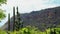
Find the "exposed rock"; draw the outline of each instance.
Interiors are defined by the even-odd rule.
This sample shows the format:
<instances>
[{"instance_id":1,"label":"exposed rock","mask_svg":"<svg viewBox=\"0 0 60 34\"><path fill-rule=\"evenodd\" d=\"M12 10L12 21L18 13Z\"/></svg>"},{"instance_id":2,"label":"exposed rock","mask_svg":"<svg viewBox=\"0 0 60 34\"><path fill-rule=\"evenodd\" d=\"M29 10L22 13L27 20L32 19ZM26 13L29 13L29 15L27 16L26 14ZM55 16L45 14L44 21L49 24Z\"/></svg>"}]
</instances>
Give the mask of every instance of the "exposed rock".
<instances>
[{"instance_id":1,"label":"exposed rock","mask_svg":"<svg viewBox=\"0 0 60 34\"><path fill-rule=\"evenodd\" d=\"M34 11L30 13L22 14L21 13L21 18L23 21L23 25L24 27L29 25L37 27L39 27L37 28L43 31L48 28L51 27L51 28L55 26L58 27L59 27L60 23L60 7L54 7L56 8L51 8L45 9L38 11ZM10 23L11 22L10 24L11 28L12 31L13 18L12 16ZM8 22L3 26L4 27L2 28L7 30L8 26L7 28L7 24Z\"/></svg>"}]
</instances>

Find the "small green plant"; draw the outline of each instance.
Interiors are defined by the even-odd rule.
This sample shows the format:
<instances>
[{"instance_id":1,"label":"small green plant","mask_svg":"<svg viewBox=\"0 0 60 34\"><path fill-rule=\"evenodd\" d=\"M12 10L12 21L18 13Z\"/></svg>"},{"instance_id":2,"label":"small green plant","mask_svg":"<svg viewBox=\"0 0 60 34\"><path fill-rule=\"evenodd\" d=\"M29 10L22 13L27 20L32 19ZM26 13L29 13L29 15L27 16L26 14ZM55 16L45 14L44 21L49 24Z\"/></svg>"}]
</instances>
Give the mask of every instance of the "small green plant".
<instances>
[{"instance_id":1,"label":"small green plant","mask_svg":"<svg viewBox=\"0 0 60 34\"><path fill-rule=\"evenodd\" d=\"M10 32L12 31L7 31L9 32L1 30L0 29L0 34L9 34L7 33L14 34L54 34L54 29L53 27L50 32L50 29L51 28L45 29L47 30L43 32L38 29L35 27L34 27L29 26L25 27L21 29L18 30L20 31L15 31L17 30ZM55 34L60 34L60 28L55 28Z\"/></svg>"}]
</instances>

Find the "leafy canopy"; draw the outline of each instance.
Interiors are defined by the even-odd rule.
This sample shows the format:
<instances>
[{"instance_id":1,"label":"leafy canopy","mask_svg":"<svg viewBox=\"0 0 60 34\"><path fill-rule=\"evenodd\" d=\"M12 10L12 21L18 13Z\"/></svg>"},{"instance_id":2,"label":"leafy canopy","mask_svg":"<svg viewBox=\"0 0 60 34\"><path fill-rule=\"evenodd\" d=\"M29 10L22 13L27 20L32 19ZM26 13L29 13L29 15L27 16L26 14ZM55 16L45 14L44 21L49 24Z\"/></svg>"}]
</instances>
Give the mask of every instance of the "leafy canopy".
<instances>
[{"instance_id":1,"label":"leafy canopy","mask_svg":"<svg viewBox=\"0 0 60 34\"><path fill-rule=\"evenodd\" d=\"M2 4L6 4L7 0L0 0L0 6Z\"/></svg>"},{"instance_id":2,"label":"leafy canopy","mask_svg":"<svg viewBox=\"0 0 60 34\"><path fill-rule=\"evenodd\" d=\"M5 11L0 9L0 21L6 17L5 13L3 12Z\"/></svg>"}]
</instances>

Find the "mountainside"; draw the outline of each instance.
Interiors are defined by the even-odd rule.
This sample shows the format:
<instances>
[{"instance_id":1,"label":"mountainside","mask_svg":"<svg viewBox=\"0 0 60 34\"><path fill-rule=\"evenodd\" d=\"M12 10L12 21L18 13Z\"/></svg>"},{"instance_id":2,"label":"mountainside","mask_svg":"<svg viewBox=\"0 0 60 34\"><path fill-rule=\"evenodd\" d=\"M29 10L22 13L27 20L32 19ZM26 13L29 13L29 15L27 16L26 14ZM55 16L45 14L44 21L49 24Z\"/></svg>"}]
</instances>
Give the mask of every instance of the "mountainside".
<instances>
[{"instance_id":1,"label":"mountainside","mask_svg":"<svg viewBox=\"0 0 60 34\"><path fill-rule=\"evenodd\" d=\"M51 28L55 26L56 27L60 27L60 7L54 7L56 8L51 8L45 9L38 11L34 11L30 13L22 14L21 13L21 18L23 21L23 25L24 27L29 25L37 27L39 27L37 28L43 31L48 28L51 27ZM8 24L7 26L8 21L2 28L7 30L8 28ZM12 31L13 18L12 16L10 23L11 22L10 24L11 28Z\"/></svg>"}]
</instances>

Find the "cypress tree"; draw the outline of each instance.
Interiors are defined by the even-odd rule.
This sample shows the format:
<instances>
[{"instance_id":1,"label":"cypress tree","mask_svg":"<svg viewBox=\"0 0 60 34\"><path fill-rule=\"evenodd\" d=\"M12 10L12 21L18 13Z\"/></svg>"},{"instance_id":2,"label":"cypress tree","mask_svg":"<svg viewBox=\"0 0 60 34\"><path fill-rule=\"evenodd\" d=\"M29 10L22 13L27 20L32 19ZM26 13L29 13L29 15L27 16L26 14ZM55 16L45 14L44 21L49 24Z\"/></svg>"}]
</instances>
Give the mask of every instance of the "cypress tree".
<instances>
[{"instance_id":1,"label":"cypress tree","mask_svg":"<svg viewBox=\"0 0 60 34\"><path fill-rule=\"evenodd\" d=\"M20 24L21 26L20 22L21 18L20 20L20 13L18 11L18 6L17 9L17 16L16 25L15 23L17 32L20 28Z\"/></svg>"},{"instance_id":2,"label":"cypress tree","mask_svg":"<svg viewBox=\"0 0 60 34\"><path fill-rule=\"evenodd\" d=\"M10 14L8 14L8 31L10 31Z\"/></svg>"},{"instance_id":3,"label":"cypress tree","mask_svg":"<svg viewBox=\"0 0 60 34\"><path fill-rule=\"evenodd\" d=\"M15 23L15 30L18 31L21 27L22 29L23 24L22 26L23 23L21 22L20 13L18 11L18 6L17 8L17 19Z\"/></svg>"},{"instance_id":4,"label":"cypress tree","mask_svg":"<svg viewBox=\"0 0 60 34\"><path fill-rule=\"evenodd\" d=\"M8 14L8 31L10 31L10 14ZM6 33L11 34L9 32Z\"/></svg>"},{"instance_id":5,"label":"cypress tree","mask_svg":"<svg viewBox=\"0 0 60 34\"><path fill-rule=\"evenodd\" d=\"M15 29L15 7L13 7L13 32Z\"/></svg>"},{"instance_id":6,"label":"cypress tree","mask_svg":"<svg viewBox=\"0 0 60 34\"><path fill-rule=\"evenodd\" d=\"M13 31L16 30L17 31L21 28L23 27L23 23L21 22L20 13L18 11L18 6L17 9L17 19L15 21L15 7L13 7Z\"/></svg>"}]
</instances>

